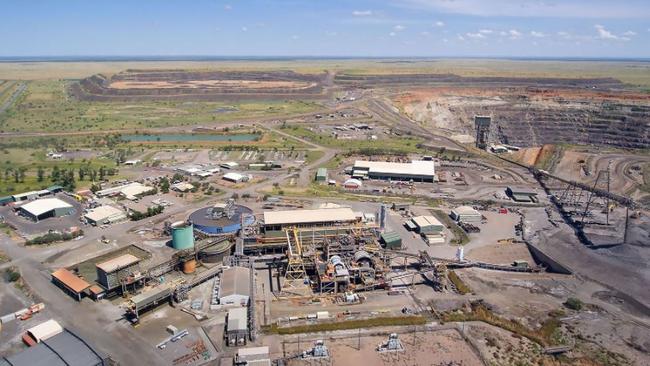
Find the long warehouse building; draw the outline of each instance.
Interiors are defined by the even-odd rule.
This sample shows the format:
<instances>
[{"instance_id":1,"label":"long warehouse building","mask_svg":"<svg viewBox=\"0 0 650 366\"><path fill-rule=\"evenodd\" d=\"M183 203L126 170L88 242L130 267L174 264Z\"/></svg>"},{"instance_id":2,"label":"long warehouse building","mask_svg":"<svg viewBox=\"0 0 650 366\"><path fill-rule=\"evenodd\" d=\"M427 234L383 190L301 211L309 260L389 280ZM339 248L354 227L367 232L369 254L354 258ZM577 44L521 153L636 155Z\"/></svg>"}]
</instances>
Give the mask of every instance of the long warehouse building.
<instances>
[{"instance_id":1,"label":"long warehouse building","mask_svg":"<svg viewBox=\"0 0 650 366\"><path fill-rule=\"evenodd\" d=\"M37 222L44 219L52 217L59 217L73 214L75 210L73 206L66 202L57 198L46 198L40 199L22 205L19 209L21 214Z\"/></svg>"},{"instance_id":2,"label":"long warehouse building","mask_svg":"<svg viewBox=\"0 0 650 366\"><path fill-rule=\"evenodd\" d=\"M353 210L346 207L340 208L309 209L297 210L275 211L264 211L264 226L265 232L274 231L280 231L291 228L310 228L349 225L351 225L359 221Z\"/></svg>"},{"instance_id":3,"label":"long warehouse building","mask_svg":"<svg viewBox=\"0 0 650 366\"><path fill-rule=\"evenodd\" d=\"M409 163L386 162L372 161L358 161L353 165L352 178L369 179L396 180L403 181L430 182L434 182L435 178L435 168L434 161L414 160Z\"/></svg>"}]
</instances>

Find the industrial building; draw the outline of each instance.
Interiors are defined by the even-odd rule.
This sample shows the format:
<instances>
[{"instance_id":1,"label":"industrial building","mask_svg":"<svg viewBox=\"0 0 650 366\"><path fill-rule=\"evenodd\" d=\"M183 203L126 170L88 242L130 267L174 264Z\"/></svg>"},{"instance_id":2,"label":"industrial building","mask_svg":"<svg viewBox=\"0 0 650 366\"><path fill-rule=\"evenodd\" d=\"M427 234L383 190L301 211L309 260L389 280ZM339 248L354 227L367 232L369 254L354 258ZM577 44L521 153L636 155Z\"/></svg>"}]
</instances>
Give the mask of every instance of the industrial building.
<instances>
[{"instance_id":1,"label":"industrial building","mask_svg":"<svg viewBox=\"0 0 650 366\"><path fill-rule=\"evenodd\" d=\"M228 309L226 333L227 342L228 346L243 345L247 344L248 328L248 311L246 307L239 307L239 308Z\"/></svg>"},{"instance_id":2,"label":"industrial building","mask_svg":"<svg viewBox=\"0 0 650 366\"><path fill-rule=\"evenodd\" d=\"M234 162L228 162L220 164L220 167L226 169L234 169L238 167L239 165L238 163Z\"/></svg>"},{"instance_id":3,"label":"industrial building","mask_svg":"<svg viewBox=\"0 0 650 366\"><path fill-rule=\"evenodd\" d=\"M251 294L250 279L251 273L249 268L241 267L236 266L223 270L220 280L219 297L219 303L222 305L234 304L239 305L247 305Z\"/></svg>"},{"instance_id":4,"label":"industrial building","mask_svg":"<svg viewBox=\"0 0 650 366\"><path fill-rule=\"evenodd\" d=\"M231 199L227 202L217 204L199 209L190 214L189 221L193 224L196 231L209 236L225 234L238 232L242 227L242 225L246 226L251 225L255 222L255 218L251 209L244 206L235 204Z\"/></svg>"},{"instance_id":5,"label":"industrial building","mask_svg":"<svg viewBox=\"0 0 650 366\"><path fill-rule=\"evenodd\" d=\"M416 216L404 224L411 230L424 235L441 233L444 229L444 225L436 218L433 216Z\"/></svg>"},{"instance_id":6,"label":"industrial building","mask_svg":"<svg viewBox=\"0 0 650 366\"><path fill-rule=\"evenodd\" d=\"M123 221L127 219L126 214L121 210L111 206L105 205L89 210L84 216L88 224L95 225L110 224Z\"/></svg>"},{"instance_id":7,"label":"industrial building","mask_svg":"<svg viewBox=\"0 0 650 366\"><path fill-rule=\"evenodd\" d=\"M138 182L133 182L127 184L109 188L95 192L98 197L105 197L110 196L121 195L127 199L134 200L146 194L155 190L155 188L148 186L146 186Z\"/></svg>"},{"instance_id":8,"label":"industrial building","mask_svg":"<svg viewBox=\"0 0 650 366\"><path fill-rule=\"evenodd\" d=\"M52 217L59 217L73 214L74 210L73 206L57 198L45 198L43 199L39 199L25 204L19 207L20 214L37 222L44 219Z\"/></svg>"},{"instance_id":9,"label":"industrial building","mask_svg":"<svg viewBox=\"0 0 650 366\"><path fill-rule=\"evenodd\" d=\"M506 187L506 193L512 200L516 202L529 203L534 203L538 202L537 193L526 189L522 189L513 187Z\"/></svg>"},{"instance_id":10,"label":"industrial building","mask_svg":"<svg viewBox=\"0 0 650 366\"><path fill-rule=\"evenodd\" d=\"M234 172L230 172L223 175L222 179L235 183L239 183L248 180L248 177L239 173Z\"/></svg>"},{"instance_id":11,"label":"industrial building","mask_svg":"<svg viewBox=\"0 0 650 366\"><path fill-rule=\"evenodd\" d=\"M456 220L456 221L469 223L476 222L480 222L482 219L482 215L478 211L473 208L469 206L460 206L451 210L451 215L452 219Z\"/></svg>"},{"instance_id":12,"label":"industrial building","mask_svg":"<svg viewBox=\"0 0 650 366\"><path fill-rule=\"evenodd\" d=\"M0 358L0 366L62 366L66 365L85 366L98 366L108 365L108 357L96 349L86 340L71 331L67 329L62 329L58 333L42 341L38 344L13 355Z\"/></svg>"},{"instance_id":13,"label":"industrial building","mask_svg":"<svg viewBox=\"0 0 650 366\"><path fill-rule=\"evenodd\" d=\"M96 265L97 281L105 290L110 291L119 287L131 284L140 279L142 275L140 272L139 264L141 259L131 254L125 254Z\"/></svg>"},{"instance_id":14,"label":"industrial building","mask_svg":"<svg viewBox=\"0 0 650 366\"><path fill-rule=\"evenodd\" d=\"M402 239L400 235L396 232L392 231L388 231L381 234L381 240L384 244L386 249L390 249L393 250L397 249L401 249L402 245Z\"/></svg>"},{"instance_id":15,"label":"industrial building","mask_svg":"<svg viewBox=\"0 0 650 366\"><path fill-rule=\"evenodd\" d=\"M84 292L92 286L87 282L70 271L64 268L61 268L51 274L52 282L62 289L67 293L73 297L80 302Z\"/></svg>"},{"instance_id":16,"label":"industrial building","mask_svg":"<svg viewBox=\"0 0 650 366\"><path fill-rule=\"evenodd\" d=\"M363 184L361 180L353 178L349 179L348 179L343 183L343 187L347 189L359 189L361 188Z\"/></svg>"},{"instance_id":17,"label":"industrial building","mask_svg":"<svg viewBox=\"0 0 650 366\"><path fill-rule=\"evenodd\" d=\"M326 168L319 168L317 171L315 178L315 181L320 182L326 182L328 178L328 172Z\"/></svg>"},{"instance_id":18,"label":"industrial building","mask_svg":"<svg viewBox=\"0 0 650 366\"><path fill-rule=\"evenodd\" d=\"M172 292L173 288L166 284L162 284L149 291L144 292L134 296L129 301L129 311L138 318L140 314L147 309L152 308L164 302L167 302L169 297Z\"/></svg>"},{"instance_id":19,"label":"industrial building","mask_svg":"<svg viewBox=\"0 0 650 366\"><path fill-rule=\"evenodd\" d=\"M271 361L269 353L269 346L261 346L263 347L240 348L237 352L235 360L235 365L258 366L271 366Z\"/></svg>"},{"instance_id":20,"label":"industrial building","mask_svg":"<svg viewBox=\"0 0 650 366\"><path fill-rule=\"evenodd\" d=\"M180 183L173 184L171 187L172 190L180 192L187 192L193 189L194 189L194 185L190 183L186 182L178 182Z\"/></svg>"},{"instance_id":21,"label":"industrial building","mask_svg":"<svg viewBox=\"0 0 650 366\"><path fill-rule=\"evenodd\" d=\"M362 179L376 179L406 181L427 182L434 182L435 178L435 170L433 161L414 160L409 163L386 162L368 161L355 161L352 172L352 177Z\"/></svg>"},{"instance_id":22,"label":"industrial building","mask_svg":"<svg viewBox=\"0 0 650 366\"><path fill-rule=\"evenodd\" d=\"M356 223L358 219L352 209L344 207L338 208L308 209L298 210L276 211L264 211L264 232L281 231L290 228L310 228L352 225Z\"/></svg>"},{"instance_id":23,"label":"industrial building","mask_svg":"<svg viewBox=\"0 0 650 366\"><path fill-rule=\"evenodd\" d=\"M43 341L48 339L62 332L63 332L63 328L57 321L50 319L31 328L27 330L25 335L23 339L28 345L32 346Z\"/></svg>"}]
</instances>

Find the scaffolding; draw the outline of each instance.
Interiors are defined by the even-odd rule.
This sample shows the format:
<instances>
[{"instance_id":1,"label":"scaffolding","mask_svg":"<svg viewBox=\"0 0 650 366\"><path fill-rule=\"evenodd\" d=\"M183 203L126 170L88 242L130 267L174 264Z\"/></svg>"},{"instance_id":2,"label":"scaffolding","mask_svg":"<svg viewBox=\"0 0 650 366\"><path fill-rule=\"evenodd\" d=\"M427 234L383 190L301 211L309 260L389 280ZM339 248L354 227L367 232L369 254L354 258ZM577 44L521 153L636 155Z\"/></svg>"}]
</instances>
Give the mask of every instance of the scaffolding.
<instances>
[{"instance_id":1,"label":"scaffolding","mask_svg":"<svg viewBox=\"0 0 650 366\"><path fill-rule=\"evenodd\" d=\"M287 245L287 256L288 260L283 283L282 284L282 293L303 293L308 284L308 278L305 269L305 264L303 260L303 251L301 239L299 235L299 231L295 228L285 230Z\"/></svg>"}]
</instances>

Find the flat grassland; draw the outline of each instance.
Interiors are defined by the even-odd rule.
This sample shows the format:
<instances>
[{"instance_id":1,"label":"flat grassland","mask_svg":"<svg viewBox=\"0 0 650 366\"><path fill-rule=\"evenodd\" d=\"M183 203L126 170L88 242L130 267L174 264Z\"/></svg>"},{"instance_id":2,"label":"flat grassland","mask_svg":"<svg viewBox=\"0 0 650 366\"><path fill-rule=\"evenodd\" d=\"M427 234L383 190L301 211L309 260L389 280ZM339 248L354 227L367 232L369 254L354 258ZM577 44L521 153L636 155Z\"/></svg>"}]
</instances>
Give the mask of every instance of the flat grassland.
<instances>
[{"instance_id":1,"label":"flat grassland","mask_svg":"<svg viewBox=\"0 0 650 366\"><path fill-rule=\"evenodd\" d=\"M230 103L220 102L146 101L132 102L88 102L76 100L69 97L66 91L66 81L56 80L38 80L29 82L26 91L5 114L0 115L0 132L41 132L129 130L177 126L190 126L249 118L264 118L305 113L318 109L319 105L313 102L293 101L245 101Z\"/></svg>"},{"instance_id":2,"label":"flat grassland","mask_svg":"<svg viewBox=\"0 0 650 366\"><path fill-rule=\"evenodd\" d=\"M633 87L650 88L650 63L633 61L578 61L532 60L478 59L402 59L345 59L303 60L295 60L197 61L134 61L112 62L0 62L0 80L32 80L79 79L100 73L106 75L110 75L129 69L150 69L154 70L169 69L237 71L247 71L284 70L305 73L321 73L326 70L355 74L406 74L410 73L455 74L461 76L541 77L592 78L613 77Z\"/></svg>"}]
</instances>

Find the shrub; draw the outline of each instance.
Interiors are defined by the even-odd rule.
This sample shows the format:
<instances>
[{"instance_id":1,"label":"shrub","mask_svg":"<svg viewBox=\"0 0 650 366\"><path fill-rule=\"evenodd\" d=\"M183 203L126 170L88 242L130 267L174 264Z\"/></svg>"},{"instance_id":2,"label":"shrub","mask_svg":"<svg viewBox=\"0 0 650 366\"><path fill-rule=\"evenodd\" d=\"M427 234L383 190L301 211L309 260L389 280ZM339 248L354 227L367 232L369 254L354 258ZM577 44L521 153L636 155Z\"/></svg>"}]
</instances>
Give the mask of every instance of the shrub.
<instances>
[{"instance_id":1,"label":"shrub","mask_svg":"<svg viewBox=\"0 0 650 366\"><path fill-rule=\"evenodd\" d=\"M18 281L21 277L20 273L16 267L10 267L5 270L5 277L8 282L14 282Z\"/></svg>"},{"instance_id":2,"label":"shrub","mask_svg":"<svg viewBox=\"0 0 650 366\"><path fill-rule=\"evenodd\" d=\"M562 304L566 307L570 309L578 311L582 309L583 305L582 301L576 298L572 297L570 297Z\"/></svg>"}]
</instances>

